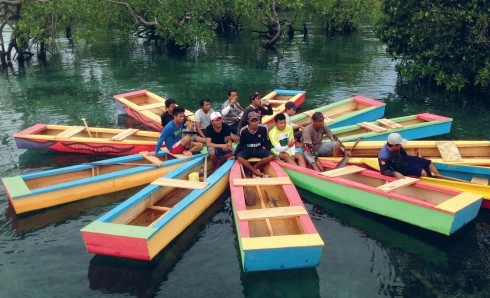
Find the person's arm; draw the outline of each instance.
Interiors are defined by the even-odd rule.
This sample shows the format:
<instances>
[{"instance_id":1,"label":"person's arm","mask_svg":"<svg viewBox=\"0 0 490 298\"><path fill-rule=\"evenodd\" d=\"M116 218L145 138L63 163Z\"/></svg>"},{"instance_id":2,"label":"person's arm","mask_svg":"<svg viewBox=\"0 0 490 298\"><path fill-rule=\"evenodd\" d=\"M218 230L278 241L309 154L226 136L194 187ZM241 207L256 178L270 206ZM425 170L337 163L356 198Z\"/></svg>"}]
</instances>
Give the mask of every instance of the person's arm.
<instances>
[{"instance_id":1,"label":"person's arm","mask_svg":"<svg viewBox=\"0 0 490 298\"><path fill-rule=\"evenodd\" d=\"M168 136L168 134L169 130L164 128L164 129L161 134L157 142L155 149L155 154L158 154L164 142Z\"/></svg>"},{"instance_id":2,"label":"person's arm","mask_svg":"<svg viewBox=\"0 0 490 298\"><path fill-rule=\"evenodd\" d=\"M336 142L335 138L332 132L328 126L326 125L324 125L324 132L327 137L333 142Z\"/></svg>"},{"instance_id":3,"label":"person's arm","mask_svg":"<svg viewBox=\"0 0 490 298\"><path fill-rule=\"evenodd\" d=\"M378 158L379 165L381 174L387 176L400 178L404 177L402 174L395 171L391 169L390 161L387 159L382 158Z\"/></svg>"},{"instance_id":4,"label":"person's arm","mask_svg":"<svg viewBox=\"0 0 490 298\"><path fill-rule=\"evenodd\" d=\"M205 134L204 133L201 128L201 123L197 121L195 122L196 128L197 133L198 131L199 136L203 137L201 138L206 138Z\"/></svg>"},{"instance_id":5,"label":"person's arm","mask_svg":"<svg viewBox=\"0 0 490 298\"><path fill-rule=\"evenodd\" d=\"M265 106L259 106L260 110L261 108L262 115L273 115L273 109L271 105L269 104L264 107Z\"/></svg>"},{"instance_id":6,"label":"person's arm","mask_svg":"<svg viewBox=\"0 0 490 298\"><path fill-rule=\"evenodd\" d=\"M279 139L277 134L275 134L276 130L274 129L272 129L269 133L269 139L272 146L279 152L285 152L290 148L286 145L287 146L281 146Z\"/></svg>"},{"instance_id":7,"label":"person's arm","mask_svg":"<svg viewBox=\"0 0 490 298\"><path fill-rule=\"evenodd\" d=\"M224 116L228 115L229 112L231 108L230 105L228 105L222 109L221 114Z\"/></svg>"}]
</instances>

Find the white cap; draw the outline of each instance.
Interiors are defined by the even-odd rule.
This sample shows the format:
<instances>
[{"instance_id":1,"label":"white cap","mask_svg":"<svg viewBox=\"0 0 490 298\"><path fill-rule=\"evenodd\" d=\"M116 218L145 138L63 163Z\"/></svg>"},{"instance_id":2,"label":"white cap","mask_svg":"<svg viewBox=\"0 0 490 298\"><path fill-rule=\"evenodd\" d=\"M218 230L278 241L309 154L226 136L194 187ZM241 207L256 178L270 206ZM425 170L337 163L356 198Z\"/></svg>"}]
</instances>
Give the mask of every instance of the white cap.
<instances>
[{"instance_id":1,"label":"white cap","mask_svg":"<svg viewBox=\"0 0 490 298\"><path fill-rule=\"evenodd\" d=\"M212 114L211 112L210 119L212 121L213 121L217 118L221 118L223 116L218 112L213 112Z\"/></svg>"},{"instance_id":2,"label":"white cap","mask_svg":"<svg viewBox=\"0 0 490 298\"><path fill-rule=\"evenodd\" d=\"M393 133L389 134L387 139L387 143L391 145L399 145L397 144L403 145L407 143L407 139L402 138L402 137L400 134L396 133Z\"/></svg>"}]
</instances>

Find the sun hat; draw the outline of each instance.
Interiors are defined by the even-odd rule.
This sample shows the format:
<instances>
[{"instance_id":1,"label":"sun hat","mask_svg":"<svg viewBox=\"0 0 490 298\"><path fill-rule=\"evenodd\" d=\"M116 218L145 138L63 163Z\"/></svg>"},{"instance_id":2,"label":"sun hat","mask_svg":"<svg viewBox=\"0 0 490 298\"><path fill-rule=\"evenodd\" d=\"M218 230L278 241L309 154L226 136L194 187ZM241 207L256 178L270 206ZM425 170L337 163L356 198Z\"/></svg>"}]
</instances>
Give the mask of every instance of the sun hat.
<instances>
[{"instance_id":1,"label":"sun hat","mask_svg":"<svg viewBox=\"0 0 490 298\"><path fill-rule=\"evenodd\" d=\"M211 113L210 118L211 121L213 121L218 118L221 118L222 116L220 113L215 111L216 112Z\"/></svg>"},{"instance_id":2,"label":"sun hat","mask_svg":"<svg viewBox=\"0 0 490 298\"><path fill-rule=\"evenodd\" d=\"M398 145L398 144L402 145L406 144L407 140L407 139L402 138L402 136L398 133L393 133L389 134L387 139L387 143L391 145Z\"/></svg>"}]
</instances>

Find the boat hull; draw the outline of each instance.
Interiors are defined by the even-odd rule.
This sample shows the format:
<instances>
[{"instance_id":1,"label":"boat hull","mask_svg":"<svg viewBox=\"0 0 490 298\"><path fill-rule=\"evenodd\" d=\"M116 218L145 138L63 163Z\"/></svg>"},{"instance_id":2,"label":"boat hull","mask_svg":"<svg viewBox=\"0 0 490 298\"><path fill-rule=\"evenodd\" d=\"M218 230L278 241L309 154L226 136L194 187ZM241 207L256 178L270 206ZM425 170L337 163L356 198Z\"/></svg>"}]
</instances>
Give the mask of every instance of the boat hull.
<instances>
[{"instance_id":1,"label":"boat hull","mask_svg":"<svg viewBox=\"0 0 490 298\"><path fill-rule=\"evenodd\" d=\"M303 104L306 98L306 92L299 90L288 90L276 89L263 97L262 99L268 99L270 104L272 105L274 111L272 115L262 115L262 124L274 124L274 116L280 113L285 112L285 102L290 101L294 102L296 106Z\"/></svg>"}]
</instances>

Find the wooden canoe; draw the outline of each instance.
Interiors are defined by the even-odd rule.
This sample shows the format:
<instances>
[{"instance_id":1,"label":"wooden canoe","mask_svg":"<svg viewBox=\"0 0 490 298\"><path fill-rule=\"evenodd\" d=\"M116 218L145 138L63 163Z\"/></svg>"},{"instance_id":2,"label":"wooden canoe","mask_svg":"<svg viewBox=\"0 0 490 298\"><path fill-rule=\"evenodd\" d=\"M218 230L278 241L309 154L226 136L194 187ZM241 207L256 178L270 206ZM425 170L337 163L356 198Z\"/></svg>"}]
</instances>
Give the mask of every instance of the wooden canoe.
<instances>
[{"instance_id":1,"label":"wooden canoe","mask_svg":"<svg viewBox=\"0 0 490 298\"><path fill-rule=\"evenodd\" d=\"M383 176L379 172L356 166L350 166L333 170L337 163L321 161L325 168L330 170L321 173L310 169L279 162L296 186L307 190L323 197L370 212L385 216L429 230L446 235L451 235L476 217L482 202L482 196L477 194L449 189L421 182L414 178L398 179L391 177Z\"/></svg>"},{"instance_id":2,"label":"wooden canoe","mask_svg":"<svg viewBox=\"0 0 490 298\"><path fill-rule=\"evenodd\" d=\"M296 189L286 174L274 160L266 166L263 172L272 178L255 179L245 175L237 161L232 167L230 177L230 187L233 211L238 238L243 269L245 272L254 271L288 269L294 268L313 267L318 265L324 244L312 222ZM255 197L255 205L247 205L245 201L246 196L248 201L251 197Z\"/></svg>"},{"instance_id":3,"label":"wooden canoe","mask_svg":"<svg viewBox=\"0 0 490 298\"><path fill-rule=\"evenodd\" d=\"M472 192L483 196L483 199L481 207L486 209L490 208L490 188L489 184L490 176L490 168L486 167L471 166L454 164L450 164L434 162L435 167L437 168L443 177L438 177L434 178L428 177L420 177L420 180L426 183L430 184L462 191ZM370 168L379 171L379 164L377 159L373 158L365 158L361 161Z\"/></svg>"},{"instance_id":4,"label":"wooden canoe","mask_svg":"<svg viewBox=\"0 0 490 298\"><path fill-rule=\"evenodd\" d=\"M116 107L145 126L155 131L161 132L163 128L161 124L161 116L166 110L165 103L165 99L147 90L139 90L115 95L114 96L116 103ZM193 120L193 112L186 110L185 114L189 120Z\"/></svg>"},{"instance_id":5,"label":"wooden canoe","mask_svg":"<svg viewBox=\"0 0 490 298\"><path fill-rule=\"evenodd\" d=\"M137 129L118 129L77 126L57 125L44 124L37 124L14 134L14 139L19 149L49 150L61 152L91 154L124 155L136 154L143 151L154 151L160 132L141 131Z\"/></svg>"},{"instance_id":6,"label":"wooden canoe","mask_svg":"<svg viewBox=\"0 0 490 298\"><path fill-rule=\"evenodd\" d=\"M273 107L273 115L262 115L262 124L273 124L275 115L285 112L285 103L289 101L294 102L296 106L300 105L305 101L306 97L306 91L292 90L286 90L276 89L271 92L263 97L262 99L266 99L269 100L269 104Z\"/></svg>"},{"instance_id":7,"label":"wooden canoe","mask_svg":"<svg viewBox=\"0 0 490 298\"><path fill-rule=\"evenodd\" d=\"M230 160L226 162L219 168L215 170L211 169L212 163L208 163L203 156L192 160L155 181L81 230L86 247L89 253L145 260L151 260L214 202L221 194L227 190L229 173L234 161ZM210 174L202 181L191 181L189 175L198 174L201 167L207 168Z\"/></svg>"},{"instance_id":8,"label":"wooden canoe","mask_svg":"<svg viewBox=\"0 0 490 298\"><path fill-rule=\"evenodd\" d=\"M409 155L420 156L431 160L437 163L469 165L486 166L490 166L490 141L478 140L458 140L454 141L448 140L412 140L403 145L403 147ZM382 141L362 141L357 144L351 158L348 163L357 164L362 164L362 159L367 158L377 158L380 150L386 143L386 140ZM347 148L351 148L354 142L345 142L344 144ZM340 159L328 158L329 161L337 162Z\"/></svg>"},{"instance_id":9,"label":"wooden canoe","mask_svg":"<svg viewBox=\"0 0 490 298\"><path fill-rule=\"evenodd\" d=\"M180 166L189 159L185 158L177 158L162 151L158 156L150 156L151 161L144 157L146 153L132 155L72 166L2 178L3 184L10 202L14 210L18 214L50 207L75 201L98 195L104 194L134 187L149 183L158 177ZM190 157L194 159L198 155Z\"/></svg>"},{"instance_id":10,"label":"wooden canoe","mask_svg":"<svg viewBox=\"0 0 490 298\"><path fill-rule=\"evenodd\" d=\"M412 140L444 134L450 132L453 119L446 117L428 113L423 113L407 116L388 119L385 118L370 122L363 122L352 125L334 128L331 131L343 142L354 141L361 137L363 141L386 141L388 134L395 132L400 133L405 139ZM326 136L324 140L329 140Z\"/></svg>"},{"instance_id":11,"label":"wooden canoe","mask_svg":"<svg viewBox=\"0 0 490 298\"><path fill-rule=\"evenodd\" d=\"M377 119L383 117L386 104L380 101L362 96L353 96L353 97L317 108L299 113L291 117L291 122L299 126L305 126L311 123L311 118L314 112L321 112L325 118L324 122L331 128L357 124L357 123L367 121L372 121Z\"/></svg>"}]
</instances>

